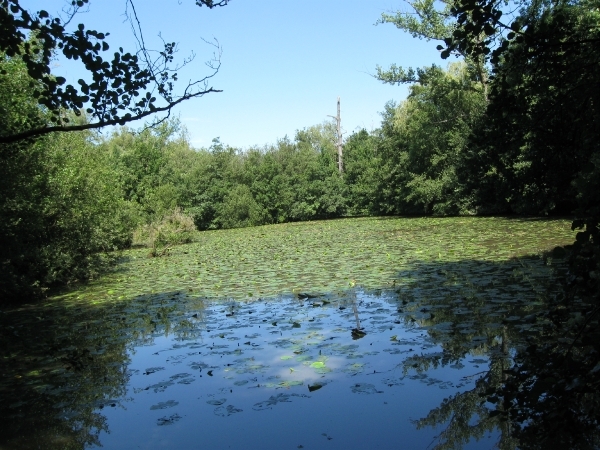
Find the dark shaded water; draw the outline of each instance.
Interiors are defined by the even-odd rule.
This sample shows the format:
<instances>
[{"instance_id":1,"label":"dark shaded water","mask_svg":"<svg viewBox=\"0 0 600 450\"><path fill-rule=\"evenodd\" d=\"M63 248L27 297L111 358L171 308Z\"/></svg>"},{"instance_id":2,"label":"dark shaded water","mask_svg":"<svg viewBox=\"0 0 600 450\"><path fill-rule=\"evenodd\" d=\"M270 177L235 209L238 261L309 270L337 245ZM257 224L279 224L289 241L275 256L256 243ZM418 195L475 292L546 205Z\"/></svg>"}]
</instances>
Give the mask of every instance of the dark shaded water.
<instances>
[{"instance_id":1,"label":"dark shaded water","mask_svg":"<svg viewBox=\"0 0 600 450\"><path fill-rule=\"evenodd\" d=\"M0 448L209 448L256 449L463 448L516 448L509 424L488 413L498 406L487 401L490 390L500 384L513 356L529 333L538 332L530 317L558 287L547 284L553 269L542 258L522 258L500 263L473 261L440 264L420 262L399 274L395 290L355 290L314 297L304 295L251 302L214 302L177 292L141 296L125 302L101 304L57 302L2 312L0 318L3 358L0 391L2 395Z\"/></svg>"}]
</instances>

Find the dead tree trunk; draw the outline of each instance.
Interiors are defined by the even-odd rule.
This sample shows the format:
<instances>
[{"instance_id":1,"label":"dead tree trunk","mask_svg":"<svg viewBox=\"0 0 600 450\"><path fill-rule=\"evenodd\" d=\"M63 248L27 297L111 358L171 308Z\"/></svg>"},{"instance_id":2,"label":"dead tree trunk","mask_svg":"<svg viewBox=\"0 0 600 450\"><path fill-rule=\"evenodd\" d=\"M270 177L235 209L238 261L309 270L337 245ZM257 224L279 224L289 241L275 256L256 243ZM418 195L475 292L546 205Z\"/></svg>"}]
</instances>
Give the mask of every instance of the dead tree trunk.
<instances>
[{"instance_id":1,"label":"dead tree trunk","mask_svg":"<svg viewBox=\"0 0 600 450\"><path fill-rule=\"evenodd\" d=\"M336 145L338 157L338 167L340 175L344 174L343 173L343 142L341 128L340 102L340 97L338 97L337 102L337 116L328 116L336 119L336 126L337 140Z\"/></svg>"}]
</instances>

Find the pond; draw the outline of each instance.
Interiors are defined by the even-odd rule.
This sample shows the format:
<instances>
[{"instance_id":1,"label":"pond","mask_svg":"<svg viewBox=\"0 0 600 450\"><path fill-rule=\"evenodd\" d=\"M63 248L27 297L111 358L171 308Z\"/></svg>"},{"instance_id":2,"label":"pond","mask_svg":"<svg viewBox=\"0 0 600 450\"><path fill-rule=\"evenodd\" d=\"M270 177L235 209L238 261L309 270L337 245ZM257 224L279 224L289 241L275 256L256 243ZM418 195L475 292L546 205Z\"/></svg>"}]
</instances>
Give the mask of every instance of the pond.
<instances>
[{"instance_id":1,"label":"pond","mask_svg":"<svg viewBox=\"0 0 600 450\"><path fill-rule=\"evenodd\" d=\"M568 221L457 218L453 219L357 219L272 226L198 234L198 242L177 248L164 258L147 258L145 249L128 252L115 273L37 304L4 310L0 315L3 356L0 448L192 448L273 449L518 448L507 422L492 412L498 408L491 392L502 382L514 356L542 326L532 317L560 287L552 278L565 269L560 251L543 255L540 251L573 242Z\"/></svg>"}]
</instances>

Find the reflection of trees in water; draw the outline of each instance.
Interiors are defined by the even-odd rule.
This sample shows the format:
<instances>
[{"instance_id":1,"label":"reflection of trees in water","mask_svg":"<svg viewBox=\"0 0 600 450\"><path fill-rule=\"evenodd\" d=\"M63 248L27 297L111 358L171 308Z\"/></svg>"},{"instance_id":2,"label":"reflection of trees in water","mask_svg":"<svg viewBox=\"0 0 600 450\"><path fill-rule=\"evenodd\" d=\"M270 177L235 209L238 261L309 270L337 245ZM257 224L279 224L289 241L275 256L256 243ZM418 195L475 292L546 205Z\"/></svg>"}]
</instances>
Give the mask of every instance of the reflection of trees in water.
<instances>
[{"instance_id":1,"label":"reflection of trees in water","mask_svg":"<svg viewBox=\"0 0 600 450\"><path fill-rule=\"evenodd\" d=\"M97 305L56 301L51 304L26 307L4 312L0 316L0 346L2 354L1 364L0 395L3 400L0 404L0 446L6 445L10 448L80 449L93 445L100 445L99 437L102 432L109 432L102 408L120 407L120 400L126 393L128 378L128 349L162 334L173 334L181 340L199 336L199 324L202 319L202 303L186 298L180 292L139 297L130 301Z\"/></svg>"},{"instance_id":2,"label":"reflection of trees in water","mask_svg":"<svg viewBox=\"0 0 600 450\"><path fill-rule=\"evenodd\" d=\"M500 264L483 261L467 261L459 263L421 264L401 277L398 291L398 311L408 327L427 327L428 337L442 348L439 352L412 356L404 361L404 371L425 372L436 367L458 364L466 357L487 356L485 371L467 375L477 378L472 389L447 398L424 418L416 421L417 428L442 426L435 448L459 448L474 438L485 438L490 432L499 433L498 448L591 448L598 441L596 416L598 376L598 322L580 299L572 299L568 308L552 307L549 303L553 297L542 288L549 272L540 259L531 262L531 271L525 258ZM0 350L2 354L0 386L0 417L3 421L0 445L23 448L43 443L44 448L80 448L99 444L100 433L108 429L101 408L118 407L128 381L128 350L167 333L182 340L199 338L204 311L202 302L178 292L138 297L130 301L99 306L57 302L43 307L24 308L0 314ZM347 310L343 317L360 329L361 305L351 293L339 305ZM237 302L228 306L226 317L235 317L238 306ZM584 323L587 331L576 335Z\"/></svg>"},{"instance_id":3,"label":"reflection of trees in water","mask_svg":"<svg viewBox=\"0 0 600 450\"><path fill-rule=\"evenodd\" d=\"M498 388L497 395L503 397L507 408L503 418L516 424L515 431L524 448L547 448L596 449L600 447L600 340L598 292L592 297L557 296L546 311L539 314L540 332L529 337L526 348L521 349L515 356L515 364L508 372L506 382Z\"/></svg>"},{"instance_id":4,"label":"reflection of trees in water","mask_svg":"<svg viewBox=\"0 0 600 450\"><path fill-rule=\"evenodd\" d=\"M598 306L576 299L567 304L560 292L562 288L555 283L551 291L541 274L539 278L527 268L527 258L500 264L478 261L433 265L420 265L410 273L412 279L398 291L405 322L427 327L430 337L443 348L442 352L413 356L404 361L404 370L421 372L458 362L465 357L486 354L489 359L489 368L479 375L474 388L447 398L424 418L415 422L417 428L442 426L435 449L460 448L474 438L478 440L496 429L499 434L498 448L597 448L600 441L598 415L600 408L598 392L600 381ZM512 273L513 283L508 276L501 284L494 274ZM435 283L439 286L437 292L430 287ZM522 289L524 280L528 289Z\"/></svg>"},{"instance_id":5,"label":"reflection of trees in water","mask_svg":"<svg viewBox=\"0 0 600 450\"><path fill-rule=\"evenodd\" d=\"M415 421L416 428L435 427L445 423L445 427L436 438L439 442L434 448L439 449L449 449L460 448L473 438L480 440L496 430L499 430L499 439L496 444L496 448L510 450L517 448L518 440L513 437L510 422L501 420L497 415L491 414L490 405L487 400L495 389L502 384L505 378L504 370L511 364L506 329L504 329L501 341L488 350L489 360L489 369L483 373L473 374L479 377L476 381L474 389L460 393L445 399L439 407L432 410L425 418ZM501 402L498 407L502 407Z\"/></svg>"}]
</instances>

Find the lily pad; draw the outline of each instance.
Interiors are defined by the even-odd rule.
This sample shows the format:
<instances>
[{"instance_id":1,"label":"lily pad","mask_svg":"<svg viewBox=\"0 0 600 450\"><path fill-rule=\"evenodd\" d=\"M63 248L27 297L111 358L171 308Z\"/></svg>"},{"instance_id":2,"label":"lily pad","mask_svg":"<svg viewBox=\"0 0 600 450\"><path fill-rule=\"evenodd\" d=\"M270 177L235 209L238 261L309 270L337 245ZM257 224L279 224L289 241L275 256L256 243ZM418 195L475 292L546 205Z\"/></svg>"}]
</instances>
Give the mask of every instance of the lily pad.
<instances>
[{"instance_id":1,"label":"lily pad","mask_svg":"<svg viewBox=\"0 0 600 450\"><path fill-rule=\"evenodd\" d=\"M351 390L353 393L362 394L368 394L383 393L383 391L381 391L377 390L373 384L365 383L357 383L351 386Z\"/></svg>"},{"instance_id":2,"label":"lily pad","mask_svg":"<svg viewBox=\"0 0 600 450\"><path fill-rule=\"evenodd\" d=\"M178 414L174 414L174 415L162 417L157 420L157 425L160 426L170 425L176 422L182 418Z\"/></svg>"},{"instance_id":3,"label":"lily pad","mask_svg":"<svg viewBox=\"0 0 600 450\"><path fill-rule=\"evenodd\" d=\"M179 404L179 402L172 400L171 400L164 402L160 402L157 404L150 407L151 410L154 410L165 409L173 407Z\"/></svg>"},{"instance_id":4,"label":"lily pad","mask_svg":"<svg viewBox=\"0 0 600 450\"><path fill-rule=\"evenodd\" d=\"M223 417L226 417L236 413L242 412L243 410L239 408L237 408L232 405L228 405L227 407L221 406L215 408L214 413L215 415Z\"/></svg>"}]
</instances>

